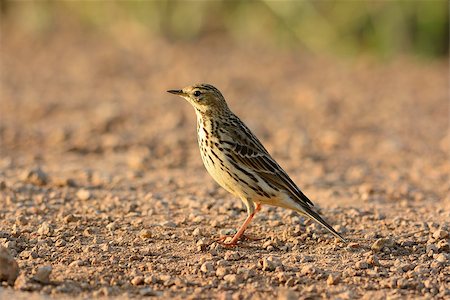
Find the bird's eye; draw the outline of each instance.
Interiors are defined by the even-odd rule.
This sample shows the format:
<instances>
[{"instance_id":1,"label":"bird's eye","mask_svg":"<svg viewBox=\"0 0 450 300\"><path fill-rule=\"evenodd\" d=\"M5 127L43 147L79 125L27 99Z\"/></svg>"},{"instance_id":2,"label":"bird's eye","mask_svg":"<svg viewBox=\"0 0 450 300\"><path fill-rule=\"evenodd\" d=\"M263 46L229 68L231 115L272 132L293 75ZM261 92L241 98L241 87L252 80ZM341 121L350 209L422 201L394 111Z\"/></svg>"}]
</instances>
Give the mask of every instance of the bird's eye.
<instances>
[{"instance_id":1,"label":"bird's eye","mask_svg":"<svg viewBox=\"0 0 450 300\"><path fill-rule=\"evenodd\" d=\"M196 91L192 94L196 97L199 97L201 94L201 92L197 90L198 91Z\"/></svg>"}]
</instances>

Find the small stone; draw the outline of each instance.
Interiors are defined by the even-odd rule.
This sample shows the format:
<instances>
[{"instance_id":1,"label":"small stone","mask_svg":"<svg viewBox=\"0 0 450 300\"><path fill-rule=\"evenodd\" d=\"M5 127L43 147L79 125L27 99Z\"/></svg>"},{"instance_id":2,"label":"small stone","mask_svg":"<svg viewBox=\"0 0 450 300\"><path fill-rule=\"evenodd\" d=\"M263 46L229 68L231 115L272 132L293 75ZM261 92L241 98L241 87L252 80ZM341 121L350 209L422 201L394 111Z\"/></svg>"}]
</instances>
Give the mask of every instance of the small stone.
<instances>
[{"instance_id":1,"label":"small stone","mask_svg":"<svg viewBox=\"0 0 450 300\"><path fill-rule=\"evenodd\" d=\"M205 262L201 265L200 269L203 273L208 274L210 274L214 272L214 267L212 263L208 261L206 262Z\"/></svg>"},{"instance_id":2,"label":"small stone","mask_svg":"<svg viewBox=\"0 0 450 300\"><path fill-rule=\"evenodd\" d=\"M194 217L192 221L195 223L200 223L204 221L205 219L205 217L199 215L199 216Z\"/></svg>"},{"instance_id":3,"label":"small stone","mask_svg":"<svg viewBox=\"0 0 450 300\"><path fill-rule=\"evenodd\" d=\"M158 293L151 288L149 287L147 288L143 288L139 290L139 294L142 296L158 296Z\"/></svg>"},{"instance_id":4,"label":"small stone","mask_svg":"<svg viewBox=\"0 0 450 300\"><path fill-rule=\"evenodd\" d=\"M227 274L229 273L227 268L223 267L218 267L216 271L216 276L221 278Z\"/></svg>"},{"instance_id":5,"label":"small stone","mask_svg":"<svg viewBox=\"0 0 450 300\"><path fill-rule=\"evenodd\" d=\"M69 267L78 267L83 265L85 263L81 260L74 260L76 261L72 261L69 265Z\"/></svg>"},{"instance_id":6,"label":"small stone","mask_svg":"<svg viewBox=\"0 0 450 300\"><path fill-rule=\"evenodd\" d=\"M81 219L81 218L76 216L72 214L70 214L64 217L64 222L67 223L75 222Z\"/></svg>"},{"instance_id":7,"label":"small stone","mask_svg":"<svg viewBox=\"0 0 450 300\"><path fill-rule=\"evenodd\" d=\"M293 287L295 285L295 281L296 281L294 277L291 277L286 281L285 286L289 287Z\"/></svg>"},{"instance_id":8,"label":"small stone","mask_svg":"<svg viewBox=\"0 0 450 300\"><path fill-rule=\"evenodd\" d=\"M371 255L366 258L366 262L370 265L375 266L379 266L379 261L377 256L375 255Z\"/></svg>"},{"instance_id":9,"label":"small stone","mask_svg":"<svg viewBox=\"0 0 450 300\"><path fill-rule=\"evenodd\" d=\"M429 244L426 246L426 250L427 254L429 253L433 254L431 253L437 253L438 251L436 245L432 244Z\"/></svg>"},{"instance_id":10,"label":"small stone","mask_svg":"<svg viewBox=\"0 0 450 300\"><path fill-rule=\"evenodd\" d=\"M275 265L270 261L266 259L268 258L263 258L260 262L263 271L274 271L275 269Z\"/></svg>"},{"instance_id":11,"label":"small stone","mask_svg":"<svg viewBox=\"0 0 450 300\"><path fill-rule=\"evenodd\" d=\"M80 200L85 201L89 199L90 199L91 195L91 194L88 190L84 189L80 189L76 194L77 198Z\"/></svg>"},{"instance_id":12,"label":"small stone","mask_svg":"<svg viewBox=\"0 0 450 300\"><path fill-rule=\"evenodd\" d=\"M49 265L45 266L42 266L37 269L35 274L32 279L43 284L48 284L50 281L50 275L52 271L52 267Z\"/></svg>"},{"instance_id":13,"label":"small stone","mask_svg":"<svg viewBox=\"0 0 450 300\"><path fill-rule=\"evenodd\" d=\"M310 275L315 274L317 270L316 269L313 265L314 264L306 264L301 268L300 273L303 275Z\"/></svg>"},{"instance_id":14,"label":"small stone","mask_svg":"<svg viewBox=\"0 0 450 300\"><path fill-rule=\"evenodd\" d=\"M169 221L165 221L160 224L164 227L173 228L177 227L177 224L173 222Z\"/></svg>"},{"instance_id":15,"label":"small stone","mask_svg":"<svg viewBox=\"0 0 450 300\"><path fill-rule=\"evenodd\" d=\"M360 248L360 244L359 243L351 242L353 243L350 243L346 246L350 249L356 249Z\"/></svg>"},{"instance_id":16,"label":"small stone","mask_svg":"<svg viewBox=\"0 0 450 300\"><path fill-rule=\"evenodd\" d=\"M62 247L66 246L67 243L63 240L62 239L58 239L55 243L55 246L58 247Z\"/></svg>"},{"instance_id":17,"label":"small stone","mask_svg":"<svg viewBox=\"0 0 450 300\"><path fill-rule=\"evenodd\" d=\"M14 288L17 290L28 291L36 291L40 289L41 289L41 285L36 283L33 283L26 275L22 273L16 280L14 284Z\"/></svg>"},{"instance_id":18,"label":"small stone","mask_svg":"<svg viewBox=\"0 0 450 300\"><path fill-rule=\"evenodd\" d=\"M52 233L52 229L48 223L47 222L43 222L39 228L38 229L38 234L43 235L48 235Z\"/></svg>"},{"instance_id":19,"label":"small stone","mask_svg":"<svg viewBox=\"0 0 450 300\"><path fill-rule=\"evenodd\" d=\"M287 281L288 277L286 273L284 272L279 272L276 274L276 278L277 277L279 282L283 282L282 283Z\"/></svg>"},{"instance_id":20,"label":"small stone","mask_svg":"<svg viewBox=\"0 0 450 300\"><path fill-rule=\"evenodd\" d=\"M207 250L208 244L206 240L205 239L201 239L196 242L197 250L199 252L203 252Z\"/></svg>"},{"instance_id":21,"label":"small stone","mask_svg":"<svg viewBox=\"0 0 450 300\"><path fill-rule=\"evenodd\" d=\"M14 285L14 283L16 280L19 274L19 268L17 263L11 255L7 249L2 246L0 246L0 282L5 281L10 285Z\"/></svg>"},{"instance_id":22,"label":"small stone","mask_svg":"<svg viewBox=\"0 0 450 300\"><path fill-rule=\"evenodd\" d=\"M443 264L447 262L448 258L447 257L444 253L440 253L440 254L436 256L435 260L438 262Z\"/></svg>"},{"instance_id":23,"label":"small stone","mask_svg":"<svg viewBox=\"0 0 450 300\"><path fill-rule=\"evenodd\" d=\"M107 226L106 224L106 228L110 231L113 231L117 229L117 224L114 222L109 223Z\"/></svg>"},{"instance_id":24,"label":"small stone","mask_svg":"<svg viewBox=\"0 0 450 300\"><path fill-rule=\"evenodd\" d=\"M49 180L48 181L48 176L42 169L38 167L24 172L21 177L23 181L25 181L31 183L35 185L42 186L47 184Z\"/></svg>"},{"instance_id":25,"label":"small stone","mask_svg":"<svg viewBox=\"0 0 450 300\"><path fill-rule=\"evenodd\" d=\"M330 274L327 279L327 284L329 285L333 285L337 284L340 280L340 276L338 275Z\"/></svg>"},{"instance_id":26,"label":"small stone","mask_svg":"<svg viewBox=\"0 0 450 300\"><path fill-rule=\"evenodd\" d=\"M172 277L170 275L166 274L167 275L160 275L160 281L166 286L170 285L173 281L172 282Z\"/></svg>"},{"instance_id":27,"label":"small stone","mask_svg":"<svg viewBox=\"0 0 450 300\"><path fill-rule=\"evenodd\" d=\"M450 250L450 246L447 240L443 239L444 240L440 240L437 244L437 249L438 247L439 251L444 252L449 252Z\"/></svg>"},{"instance_id":28,"label":"small stone","mask_svg":"<svg viewBox=\"0 0 450 300\"><path fill-rule=\"evenodd\" d=\"M221 236L231 236L237 233L236 229L230 228L224 228L226 229L221 229L219 233L220 233Z\"/></svg>"},{"instance_id":29,"label":"small stone","mask_svg":"<svg viewBox=\"0 0 450 300\"><path fill-rule=\"evenodd\" d=\"M140 276L138 276L134 277L131 281L131 284L135 286L140 285L142 285L144 282L144 277Z\"/></svg>"},{"instance_id":30,"label":"small stone","mask_svg":"<svg viewBox=\"0 0 450 300\"><path fill-rule=\"evenodd\" d=\"M367 269L368 267L368 263L364 261L358 261L357 263L356 261L355 268L358 269Z\"/></svg>"},{"instance_id":31,"label":"small stone","mask_svg":"<svg viewBox=\"0 0 450 300\"><path fill-rule=\"evenodd\" d=\"M284 288L279 291L277 300L293 300L300 299L299 295L298 295L293 291L289 289Z\"/></svg>"},{"instance_id":32,"label":"small stone","mask_svg":"<svg viewBox=\"0 0 450 300\"><path fill-rule=\"evenodd\" d=\"M433 234L433 238L438 239L445 239L448 235L448 231L441 229L436 230Z\"/></svg>"},{"instance_id":33,"label":"small stone","mask_svg":"<svg viewBox=\"0 0 450 300\"><path fill-rule=\"evenodd\" d=\"M17 248L17 243L14 241L9 241L5 243L4 242L4 247L6 247L9 251L14 250L18 249Z\"/></svg>"},{"instance_id":34,"label":"small stone","mask_svg":"<svg viewBox=\"0 0 450 300\"><path fill-rule=\"evenodd\" d=\"M19 225L23 226L27 225L29 221L28 218L22 215L20 217L19 215L16 219L16 224Z\"/></svg>"},{"instance_id":35,"label":"small stone","mask_svg":"<svg viewBox=\"0 0 450 300\"><path fill-rule=\"evenodd\" d=\"M231 251L226 251L224 255L224 260L231 261L235 261L240 259L240 257L239 253Z\"/></svg>"},{"instance_id":36,"label":"small stone","mask_svg":"<svg viewBox=\"0 0 450 300\"><path fill-rule=\"evenodd\" d=\"M151 231L147 229L143 229L139 232L139 236L143 239L147 239L152 237Z\"/></svg>"},{"instance_id":37,"label":"small stone","mask_svg":"<svg viewBox=\"0 0 450 300\"><path fill-rule=\"evenodd\" d=\"M377 240L372 244L371 249L376 252L382 251L381 250L386 247L389 248L390 248L394 246L394 242L389 238L381 238Z\"/></svg>"},{"instance_id":38,"label":"small stone","mask_svg":"<svg viewBox=\"0 0 450 300\"><path fill-rule=\"evenodd\" d=\"M239 276L235 274L228 274L224 276L223 279L227 282L231 284L237 284L241 283L242 280L241 280L240 276Z\"/></svg>"},{"instance_id":39,"label":"small stone","mask_svg":"<svg viewBox=\"0 0 450 300\"><path fill-rule=\"evenodd\" d=\"M273 271L278 267L282 267L282 265L281 261L277 258L273 256L269 256L269 257L263 259L259 261L259 265L261 266L263 271Z\"/></svg>"},{"instance_id":40,"label":"small stone","mask_svg":"<svg viewBox=\"0 0 450 300\"><path fill-rule=\"evenodd\" d=\"M202 236L202 234L200 228L196 228L196 230L195 228L192 234L197 237L198 236Z\"/></svg>"},{"instance_id":41,"label":"small stone","mask_svg":"<svg viewBox=\"0 0 450 300\"><path fill-rule=\"evenodd\" d=\"M148 276L144 278L144 280L145 284L151 285L149 284L155 284L161 281L159 279L157 276L153 275L149 276Z\"/></svg>"},{"instance_id":42,"label":"small stone","mask_svg":"<svg viewBox=\"0 0 450 300\"><path fill-rule=\"evenodd\" d=\"M340 293L337 298L340 299L346 299L344 300L350 299L354 299L355 297L354 292L347 290L347 291Z\"/></svg>"}]
</instances>

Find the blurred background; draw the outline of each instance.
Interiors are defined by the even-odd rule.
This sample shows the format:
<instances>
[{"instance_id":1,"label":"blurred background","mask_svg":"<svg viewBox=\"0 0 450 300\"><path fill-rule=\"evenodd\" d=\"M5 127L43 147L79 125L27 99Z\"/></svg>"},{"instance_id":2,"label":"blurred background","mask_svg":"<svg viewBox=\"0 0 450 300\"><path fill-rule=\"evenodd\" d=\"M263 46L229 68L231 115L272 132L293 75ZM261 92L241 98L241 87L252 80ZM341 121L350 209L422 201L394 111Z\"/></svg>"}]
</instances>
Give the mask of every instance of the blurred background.
<instances>
[{"instance_id":1,"label":"blurred background","mask_svg":"<svg viewBox=\"0 0 450 300\"><path fill-rule=\"evenodd\" d=\"M231 107L261 138L276 158L306 184L325 181L360 182L366 180L395 180L413 176L421 187L444 179L436 175L424 180L422 175L430 170L448 170L448 66L449 28L448 1L1 1L1 107L0 132L3 167L14 169L38 163L58 171L69 168L97 168L117 174L121 170L156 170L188 167L205 177L196 144L194 113L189 105L164 91L200 82L208 82L221 89ZM444 184L435 188L445 192L448 186Z\"/></svg>"},{"instance_id":2,"label":"blurred background","mask_svg":"<svg viewBox=\"0 0 450 300\"><path fill-rule=\"evenodd\" d=\"M367 54L382 58L390 58L400 54L407 54L430 58L438 58L448 55L448 2L438 0L420 1L225 1L116 1L1 1L3 25L16 26L33 34L45 35L64 25L78 25L87 31L96 31L105 34L122 30L125 35L129 27L139 30L148 35L153 35L176 41L188 43L207 36L218 37L240 43L255 41L276 47L300 49L307 51L352 57L356 55Z\"/></svg>"},{"instance_id":3,"label":"blurred background","mask_svg":"<svg viewBox=\"0 0 450 300\"><path fill-rule=\"evenodd\" d=\"M431 58L447 56L448 50L449 23L448 18L448 2L439 0L421 1L244 1L231 1L218 0L214 1L36 1L1 1L3 26L7 24L35 34L48 34L61 26L76 25L87 31L96 31L106 34L122 30L126 35L130 27L145 34L163 37L173 41L178 40L188 43L207 36L212 36L243 43L256 41L280 48L300 48L306 51L352 56L366 54L387 58L404 53Z\"/></svg>"}]
</instances>

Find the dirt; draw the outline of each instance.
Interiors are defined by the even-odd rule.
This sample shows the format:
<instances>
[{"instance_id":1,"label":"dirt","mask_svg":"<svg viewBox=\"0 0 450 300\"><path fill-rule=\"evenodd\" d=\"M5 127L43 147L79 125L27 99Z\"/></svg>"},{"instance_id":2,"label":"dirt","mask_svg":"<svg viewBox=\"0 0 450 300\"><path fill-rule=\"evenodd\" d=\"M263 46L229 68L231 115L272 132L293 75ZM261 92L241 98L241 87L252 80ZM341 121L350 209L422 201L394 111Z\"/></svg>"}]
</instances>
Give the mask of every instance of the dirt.
<instances>
[{"instance_id":1,"label":"dirt","mask_svg":"<svg viewBox=\"0 0 450 300\"><path fill-rule=\"evenodd\" d=\"M261 299L334 298L345 299L448 298L450 294L449 234L450 196L448 62L404 57L382 62L368 58L355 59L317 56L293 49L283 50L256 44L238 44L225 39L208 38L194 42L173 42L136 31L97 34L60 28L44 35L30 34L2 26L1 73L0 243L18 263L20 274L13 285L4 282L0 289L0 297L36 299L52 296L93 298L103 296L124 298ZM261 139L268 149L331 224L348 239L348 244L338 241L317 225L288 210L264 206L246 232L254 238L242 241L234 249L226 249L216 242L219 237L233 233L246 216L244 205L213 182L202 165L196 142L194 113L188 103L164 91L206 81L221 89L231 107Z\"/></svg>"}]
</instances>

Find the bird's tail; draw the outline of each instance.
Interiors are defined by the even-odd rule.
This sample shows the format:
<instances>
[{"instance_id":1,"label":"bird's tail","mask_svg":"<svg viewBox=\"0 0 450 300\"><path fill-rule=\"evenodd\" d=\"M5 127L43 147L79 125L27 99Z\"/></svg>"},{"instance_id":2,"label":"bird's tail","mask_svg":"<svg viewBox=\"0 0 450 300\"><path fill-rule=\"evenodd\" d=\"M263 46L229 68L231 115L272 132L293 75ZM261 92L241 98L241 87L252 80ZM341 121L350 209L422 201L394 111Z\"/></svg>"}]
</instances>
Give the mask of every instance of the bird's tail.
<instances>
[{"instance_id":1,"label":"bird's tail","mask_svg":"<svg viewBox=\"0 0 450 300\"><path fill-rule=\"evenodd\" d=\"M342 241L346 243L347 241L330 225L316 212L311 209L312 208L306 207L302 207L302 209L296 208L295 210L300 213L307 216L312 219L314 220L325 228L336 237L340 239Z\"/></svg>"}]
</instances>

